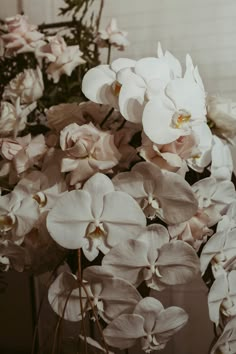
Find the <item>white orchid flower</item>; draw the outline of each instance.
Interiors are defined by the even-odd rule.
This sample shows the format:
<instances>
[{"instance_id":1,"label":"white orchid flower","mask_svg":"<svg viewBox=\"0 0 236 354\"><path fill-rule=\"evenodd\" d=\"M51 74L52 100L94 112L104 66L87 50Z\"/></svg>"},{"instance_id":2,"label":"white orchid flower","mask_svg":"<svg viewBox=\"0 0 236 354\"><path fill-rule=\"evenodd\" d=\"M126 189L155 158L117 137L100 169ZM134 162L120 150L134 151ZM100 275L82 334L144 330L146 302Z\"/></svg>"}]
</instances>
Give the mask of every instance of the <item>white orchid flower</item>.
<instances>
[{"instance_id":1,"label":"white orchid flower","mask_svg":"<svg viewBox=\"0 0 236 354\"><path fill-rule=\"evenodd\" d=\"M128 313L132 312L137 303L141 300L141 296L134 286L122 279L115 278L112 274L108 272L102 266L93 266L85 269L83 273L83 285L80 293L78 279L72 273L63 273L59 275L50 287L48 295L50 305L59 316L71 321L78 321L82 320L81 301L82 303L84 313L91 310L91 303L99 315L108 323L122 313Z\"/></svg>"},{"instance_id":2,"label":"white orchid flower","mask_svg":"<svg viewBox=\"0 0 236 354\"><path fill-rule=\"evenodd\" d=\"M110 323L103 332L107 343L112 346L121 349L130 348L138 341L142 349L147 353L149 353L153 350L159 350L163 349L170 338L185 325L188 319L188 316L184 310L175 306L164 309L163 305L157 300L151 297L147 297L138 302L132 314L122 314Z\"/></svg>"},{"instance_id":3,"label":"white orchid flower","mask_svg":"<svg viewBox=\"0 0 236 354\"><path fill-rule=\"evenodd\" d=\"M213 123L213 128L215 133L225 139L232 143L236 133L236 103L231 100L231 99L218 96L213 96L207 95L207 116L209 120Z\"/></svg>"},{"instance_id":4,"label":"white orchid flower","mask_svg":"<svg viewBox=\"0 0 236 354\"><path fill-rule=\"evenodd\" d=\"M85 96L93 102L101 104L106 104L116 108L118 108L118 98L123 79L131 73L131 68L135 66L135 61L127 58L121 58L116 60L110 65L100 65L96 67L89 70L85 75L82 82L82 90ZM124 75L120 74L124 71Z\"/></svg>"},{"instance_id":5,"label":"white orchid flower","mask_svg":"<svg viewBox=\"0 0 236 354\"><path fill-rule=\"evenodd\" d=\"M211 174L212 176L216 178L216 180L231 180L233 169L233 162L231 152L229 146L216 136L213 136L214 146L213 144L212 153Z\"/></svg>"},{"instance_id":6,"label":"white orchid flower","mask_svg":"<svg viewBox=\"0 0 236 354\"><path fill-rule=\"evenodd\" d=\"M226 325L223 331L223 332L216 342L211 350L210 354L232 354L236 352L236 317L233 317Z\"/></svg>"},{"instance_id":7,"label":"white orchid flower","mask_svg":"<svg viewBox=\"0 0 236 354\"><path fill-rule=\"evenodd\" d=\"M203 172L205 167L206 167L210 164L212 157L211 153L213 144L213 136L211 131L206 122L203 122L192 127L192 132L198 141L197 148L196 146L196 151L191 158L189 158L187 162L190 167L194 170L200 173L202 173Z\"/></svg>"},{"instance_id":8,"label":"white orchid flower","mask_svg":"<svg viewBox=\"0 0 236 354\"><path fill-rule=\"evenodd\" d=\"M148 102L145 107L142 120L144 132L152 141L158 144L166 144L176 140L181 136L189 135L192 131L192 127L195 125L206 121L205 95L200 86L193 80L187 78L178 78L170 81L165 88L165 94L157 100L155 97Z\"/></svg>"},{"instance_id":9,"label":"white orchid flower","mask_svg":"<svg viewBox=\"0 0 236 354\"><path fill-rule=\"evenodd\" d=\"M228 231L219 231L214 234L208 241L204 247L201 254L200 260L202 273L204 273L209 263L211 263L211 267L215 278L223 273L223 274L229 270L236 268L236 259L235 255L236 245L236 241L235 237L236 233L236 228Z\"/></svg>"},{"instance_id":10,"label":"white orchid flower","mask_svg":"<svg viewBox=\"0 0 236 354\"><path fill-rule=\"evenodd\" d=\"M160 42L158 42L157 53L157 57L166 62L170 70L170 73L171 79L178 78L182 77L182 68L180 63L178 59L168 51L163 52Z\"/></svg>"},{"instance_id":11,"label":"white orchid flower","mask_svg":"<svg viewBox=\"0 0 236 354\"><path fill-rule=\"evenodd\" d=\"M46 210L50 210L54 205L56 201L60 196L67 191L67 187L62 175L54 163L44 171L33 171L27 174L20 180L14 190L26 197L26 196L31 197L38 203L39 209L41 213Z\"/></svg>"},{"instance_id":12,"label":"white orchid flower","mask_svg":"<svg viewBox=\"0 0 236 354\"><path fill-rule=\"evenodd\" d=\"M133 198L126 193L115 190L111 180L106 176L98 172L86 182L82 190L76 190L66 193L58 200L53 208L48 214L47 223L48 230L54 240L63 247L70 249L76 249L82 247L85 255L90 261L96 258L100 249L103 253L107 253L111 247L123 240L134 237L140 232L140 229L146 225L146 218L138 204Z\"/></svg>"},{"instance_id":13,"label":"white orchid flower","mask_svg":"<svg viewBox=\"0 0 236 354\"><path fill-rule=\"evenodd\" d=\"M163 171L157 166L151 163L145 162L140 162L135 165L131 171L118 174L112 179L117 189L128 193L139 202L143 209L146 216L152 219L158 216L159 217L169 224L174 224L188 220L194 215L197 210L197 202L187 182L180 176L174 173L167 171Z\"/></svg>"},{"instance_id":14,"label":"white orchid flower","mask_svg":"<svg viewBox=\"0 0 236 354\"><path fill-rule=\"evenodd\" d=\"M147 57L149 58L144 58L137 61L133 69L133 73L129 74L129 80L125 80L120 90L119 99L119 106L121 114L129 121L136 123L141 123L144 108L148 101L153 97L156 99L161 95L163 95L163 91L167 84L171 79L170 74L170 70L166 62L157 58Z\"/></svg>"},{"instance_id":15,"label":"white orchid flower","mask_svg":"<svg viewBox=\"0 0 236 354\"><path fill-rule=\"evenodd\" d=\"M235 201L236 194L235 192L235 188L232 182L227 180L218 181L213 177L208 177L199 181L192 185L192 189L194 192L198 201L199 207L201 209L209 216L211 220L208 226L212 226L218 222L222 217L223 212L224 214L224 210L228 206Z\"/></svg>"},{"instance_id":16,"label":"white orchid flower","mask_svg":"<svg viewBox=\"0 0 236 354\"><path fill-rule=\"evenodd\" d=\"M163 290L166 286L186 283L192 279L199 271L199 260L193 248L184 242L180 241L175 241L169 242L169 236L168 232L164 226L156 224L152 224L134 240L128 240L122 242L110 250L110 251L103 259L102 264L106 266L113 274L126 280L137 286L145 280L148 287L157 290Z\"/></svg>"},{"instance_id":17,"label":"white orchid flower","mask_svg":"<svg viewBox=\"0 0 236 354\"><path fill-rule=\"evenodd\" d=\"M220 314L228 317L232 317L236 315L236 270L234 270L229 273L222 274L218 277L216 279L212 285L208 295L208 299L209 315L212 322L213 322L218 326L220 318Z\"/></svg>"},{"instance_id":18,"label":"white orchid flower","mask_svg":"<svg viewBox=\"0 0 236 354\"><path fill-rule=\"evenodd\" d=\"M23 242L25 235L33 228L39 217L38 203L33 198L29 197L24 197L18 192L13 191L6 195L0 197L0 234L4 239L5 237L10 238L15 242L19 244Z\"/></svg>"}]
</instances>

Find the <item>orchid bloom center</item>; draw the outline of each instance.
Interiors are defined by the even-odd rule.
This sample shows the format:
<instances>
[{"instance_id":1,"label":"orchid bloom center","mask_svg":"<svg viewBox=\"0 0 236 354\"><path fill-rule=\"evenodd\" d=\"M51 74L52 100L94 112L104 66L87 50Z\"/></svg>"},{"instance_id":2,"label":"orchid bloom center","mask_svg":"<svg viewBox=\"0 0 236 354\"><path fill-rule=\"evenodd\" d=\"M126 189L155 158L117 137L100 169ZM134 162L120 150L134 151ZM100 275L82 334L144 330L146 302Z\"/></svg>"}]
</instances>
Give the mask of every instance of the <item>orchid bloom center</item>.
<instances>
[{"instance_id":1,"label":"orchid bloom center","mask_svg":"<svg viewBox=\"0 0 236 354\"><path fill-rule=\"evenodd\" d=\"M187 111L182 109L176 112L175 112L172 118L172 122L171 124L173 128L181 129L188 128L189 126L189 122L191 118L191 114Z\"/></svg>"},{"instance_id":2,"label":"orchid bloom center","mask_svg":"<svg viewBox=\"0 0 236 354\"><path fill-rule=\"evenodd\" d=\"M145 338L148 342L148 347L142 349L146 352L144 353L149 353L154 350L163 349L163 345L157 341L154 335L150 334L148 334Z\"/></svg>"},{"instance_id":3,"label":"orchid bloom center","mask_svg":"<svg viewBox=\"0 0 236 354\"><path fill-rule=\"evenodd\" d=\"M228 317L229 316L235 315L235 305L233 301L228 297L226 298L224 298L221 304L221 310L224 315Z\"/></svg>"},{"instance_id":4,"label":"orchid bloom center","mask_svg":"<svg viewBox=\"0 0 236 354\"><path fill-rule=\"evenodd\" d=\"M39 205L39 207L44 207L47 203L47 199L46 195L42 192L40 192L36 193L33 197L33 198Z\"/></svg>"},{"instance_id":5,"label":"orchid bloom center","mask_svg":"<svg viewBox=\"0 0 236 354\"><path fill-rule=\"evenodd\" d=\"M5 233L11 230L13 227L16 221L16 219L14 215L9 215L10 214L6 215L0 215L0 233Z\"/></svg>"},{"instance_id":6,"label":"orchid bloom center","mask_svg":"<svg viewBox=\"0 0 236 354\"><path fill-rule=\"evenodd\" d=\"M117 81L115 81L112 85L112 89L113 93L115 96L119 96L119 95L121 88L122 85Z\"/></svg>"},{"instance_id":7,"label":"orchid bloom center","mask_svg":"<svg viewBox=\"0 0 236 354\"><path fill-rule=\"evenodd\" d=\"M95 221L95 223L91 223L88 228L87 233L87 237L94 239L98 239L98 238L106 236L107 233L106 232L103 226L103 223L98 221Z\"/></svg>"}]
</instances>

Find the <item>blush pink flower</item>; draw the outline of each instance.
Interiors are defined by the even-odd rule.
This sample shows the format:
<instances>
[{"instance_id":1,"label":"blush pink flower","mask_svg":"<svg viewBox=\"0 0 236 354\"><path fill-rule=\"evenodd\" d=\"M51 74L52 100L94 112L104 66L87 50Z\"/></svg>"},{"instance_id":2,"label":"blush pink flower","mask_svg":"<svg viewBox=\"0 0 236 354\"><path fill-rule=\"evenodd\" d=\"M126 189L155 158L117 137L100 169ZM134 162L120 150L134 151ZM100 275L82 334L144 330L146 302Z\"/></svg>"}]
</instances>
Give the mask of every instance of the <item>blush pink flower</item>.
<instances>
[{"instance_id":1,"label":"blush pink flower","mask_svg":"<svg viewBox=\"0 0 236 354\"><path fill-rule=\"evenodd\" d=\"M60 52L62 53L56 57L55 61L51 62L46 71L48 75L48 78L53 80L54 83L60 82L59 81L62 74L67 74L65 75L70 76L72 72L77 66L85 63L85 61L82 57L83 53L79 50L79 45L76 45L72 46L67 46L64 51Z\"/></svg>"},{"instance_id":2,"label":"blush pink flower","mask_svg":"<svg viewBox=\"0 0 236 354\"><path fill-rule=\"evenodd\" d=\"M98 39L98 43L100 47L108 47L106 46L111 45L116 46L118 50L124 50L127 45L128 47L129 43L129 42L126 37L127 37L127 32L123 31L122 31L118 28L116 19L112 18L107 26L105 30L100 30L99 33Z\"/></svg>"},{"instance_id":3,"label":"blush pink flower","mask_svg":"<svg viewBox=\"0 0 236 354\"><path fill-rule=\"evenodd\" d=\"M192 134L186 136L182 136L176 140L168 144L154 144L143 132L142 139L142 145L138 149L141 157L147 161L153 163L161 168L173 172L178 172L181 168L187 170L186 160L191 157L197 150L197 142L196 137Z\"/></svg>"},{"instance_id":4,"label":"blush pink flower","mask_svg":"<svg viewBox=\"0 0 236 354\"><path fill-rule=\"evenodd\" d=\"M43 41L44 34L37 31L37 26L28 23L28 17L17 14L16 16L7 18L5 21L6 25L7 25L8 33L4 34L2 37L5 43L5 46L7 50L6 54L19 53L30 52L34 52L37 46L42 45Z\"/></svg>"},{"instance_id":5,"label":"blush pink flower","mask_svg":"<svg viewBox=\"0 0 236 354\"><path fill-rule=\"evenodd\" d=\"M6 160L11 161L15 170L19 174L25 171L34 165L37 164L46 151L47 149L44 136L41 134L33 138L29 134L23 137L19 137L15 139L5 138L0 139L0 155Z\"/></svg>"},{"instance_id":6,"label":"blush pink flower","mask_svg":"<svg viewBox=\"0 0 236 354\"><path fill-rule=\"evenodd\" d=\"M24 72L19 73L15 78L11 80L9 84L6 86L2 97L6 100L10 100L11 102L15 103L18 97L20 97L20 104L29 104L33 102L38 100L43 94L44 89L44 85L42 73L39 67L37 67L36 70L32 69L25 69Z\"/></svg>"},{"instance_id":7,"label":"blush pink flower","mask_svg":"<svg viewBox=\"0 0 236 354\"><path fill-rule=\"evenodd\" d=\"M208 228L210 221L209 217L203 210L199 209L195 215L191 217L191 219L185 222L178 224L168 226L168 230L172 239L176 239L185 241L189 244L197 251L198 251L202 243L206 242L208 237L213 234L213 230Z\"/></svg>"},{"instance_id":8,"label":"blush pink flower","mask_svg":"<svg viewBox=\"0 0 236 354\"><path fill-rule=\"evenodd\" d=\"M114 143L114 136L108 132L104 132L96 128L92 123L80 126L75 123L67 126L61 132L60 141L61 149L66 152L66 156L62 160L61 172L67 172L72 171L70 178L70 184L73 184L84 181L94 174L99 171L108 171L118 163L120 158L120 154Z\"/></svg>"}]
</instances>

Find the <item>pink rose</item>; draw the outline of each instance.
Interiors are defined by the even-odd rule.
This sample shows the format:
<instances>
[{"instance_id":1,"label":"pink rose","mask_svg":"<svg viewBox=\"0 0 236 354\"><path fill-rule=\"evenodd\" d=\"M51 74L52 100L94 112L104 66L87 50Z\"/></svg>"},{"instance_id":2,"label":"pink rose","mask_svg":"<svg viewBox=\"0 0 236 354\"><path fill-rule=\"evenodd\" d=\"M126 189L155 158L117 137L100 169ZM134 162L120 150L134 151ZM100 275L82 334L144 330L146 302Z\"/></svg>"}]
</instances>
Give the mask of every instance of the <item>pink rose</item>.
<instances>
[{"instance_id":1,"label":"pink rose","mask_svg":"<svg viewBox=\"0 0 236 354\"><path fill-rule=\"evenodd\" d=\"M36 57L41 58L45 58L50 62L55 62L57 58L58 57L67 49L67 45L63 37L62 37L58 35L56 36L47 37L47 39L48 43L46 43L42 46L37 48L36 52L35 53Z\"/></svg>"},{"instance_id":2,"label":"pink rose","mask_svg":"<svg viewBox=\"0 0 236 354\"><path fill-rule=\"evenodd\" d=\"M122 31L118 28L116 19L112 18L107 26L105 30L101 30L99 31L98 40L98 45L101 47L107 47L110 43L110 45L114 45L119 50L124 50L127 45L128 47L129 43L129 42L126 37L127 37L127 32L123 31Z\"/></svg>"},{"instance_id":3,"label":"pink rose","mask_svg":"<svg viewBox=\"0 0 236 354\"><path fill-rule=\"evenodd\" d=\"M73 185L79 182L81 182L87 179L95 173L99 171L108 171L113 167L118 164L120 158L120 154L114 143L114 137L111 133L102 131L98 129L91 123L80 126L75 123L73 123L64 128L61 132L60 141L61 149L66 152L66 156L62 160L61 172L67 172L72 171L70 175L70 184Z\"/></svg>"},{"instance_id":4,"label":"pink rose","mask_svg":"<svg viewBox=\"0 0 236 354\"><path fill-rule=\"evenodd\" d=\"M4 138L5 139L0 139L0 153L3 158L7 160L12 161L15 156L23 147L16 139Z\"/></svg>"},{"instance_id":5,"label":"pink rose","mask_svg":"<svg viewBox=\"0 0 236 354\"><path fill-rule=\"evenodd\" d=\"M5 21L9 33L2 35L2 39L4 40L8 55L14 53L33 52L36 47L43 43L42 39L44 35L36 30L37 26L28 23L28 18L19 14L14 17L7 18Z\"/></svg>"},{"instance_id":6,"label":"pink rose","mask_svg":"<svg viewBox=\"0 0 236 354\"><path fill-rule=\"evenodd\" d=\"M211 236L213 234L213 230L209 229L208 226L210 222L210 218L203 210L199 209L195 215L191 219L186 222L175 225L169 226L168 228L171 238L172 238L184 241L188 243L197 251L198 251L202 243L207 241L207 237Z\"/></svg>"},{"instance_id":7,"label":"pink rose","mask_svg":"<svg viewBox=\"0 0 236 354\"><path fill-rule=\"evenodd\" d=\"M58 82L62 74L66 74L66 75L70 76L72 72L78 65L86 63L85 62L85 60L81 57L83 53L80 50L78 45L73 45L75 46L69 46L64 49L56 58L56 60L51 63L48 67L46 71L50 80L51 77L56 84Z\"/></svg>"},{"instance_id":8,"label":"pink rose","mask_svg":"<svg viewBox=\"0 0 236 354\"><path fill-rule=\"evenodd\" d=\"M47 121L50 128L55 130L59 132L64 128L70 124L72 123L76 123L80 125L86 123L86 119L83 117L83 113L80 105L79 104L74 102L75 103L64 103L54 106L50 107L46 112Z\"/></svg>"},{"instance_id":9,"label":"pink rose","mask_svg":"<svg viewBox=\"0 0 236 354\"><path fill-rule=\"evenodd\" d=\"M39 99L43 94L44 88L44 84L43 80L42 73L39 67L35 69L25 69L24 72L19 73L15 78L11 80L7 86L6 86L3 94L3 98L12 102L15 103L18 97L20 97L20 104L29 104Z\"/></svg>"},{"instance_id":10,"label":"pink rose","mask_svg":"<svg viewBox=\"0 0 236 354\"><path fill-rule=\"evenodd\" d=\"M142 158L157 165L161 168L172 172L176 172L181 169L186 169L186 160L196 154L197 150L196 148L197 144L197 140L193 134L185 136L183 136L171 143L163 145L153 143L143 132L142 139L142 146L138 150Z\"/></svg>"},{"instance_id":11,"label":"pink rose","mask_svg":"<svg viewBox=\"0 0 236 354\"><path fill-rule=\"evenodd\" d=\"M23 137L18 137L14 139L4 138L0 139L0 153L3 158L7 160L12 162L17 174L19 174L25 171L34 165L39 163L40 160L43 156L47 150L44 136L41 134L36 136L32 138L30 134Z\"/></svg>"}]
</instances>

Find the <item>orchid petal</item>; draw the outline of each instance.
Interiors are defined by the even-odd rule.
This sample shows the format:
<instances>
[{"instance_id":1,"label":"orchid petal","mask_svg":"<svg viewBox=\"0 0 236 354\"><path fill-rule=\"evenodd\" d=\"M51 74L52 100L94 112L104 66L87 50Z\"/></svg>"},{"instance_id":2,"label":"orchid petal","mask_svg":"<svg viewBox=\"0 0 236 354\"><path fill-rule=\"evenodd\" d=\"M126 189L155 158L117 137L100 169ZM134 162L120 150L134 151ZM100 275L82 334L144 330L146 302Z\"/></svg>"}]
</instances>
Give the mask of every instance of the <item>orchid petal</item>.
<instances>
[{"instance_id":1,"label":"orchid petal","mask_svg":"<svg viewBox=\"0 0 236 354\"><path fill-rule=\"evenodd\" d=\"M138 338L145 336L145 333L143 327L144 322L144 318L138 315L134 314L123 314L114 320L104 329L103 333L106 341L110 346L117 347L121 349L129 348L133 346Z\"/></svg>"},{"instance_id":2,"label":"orchid petal","mask_svg":"<svg viewBox=\"0 0 236 354\"><path fill-rule=\"evenodd\" d=\"M72 191L65 194L60 198L57 201L53 209L49 213L47 219L47 227L50 234L55 241L63 247L71 249L76 249L82 247L83 243L83 238L85 235L88 224L94 219L91 213L91 198L89 192L78 190L80 191Z\"/></svg>"}]
</instances>

